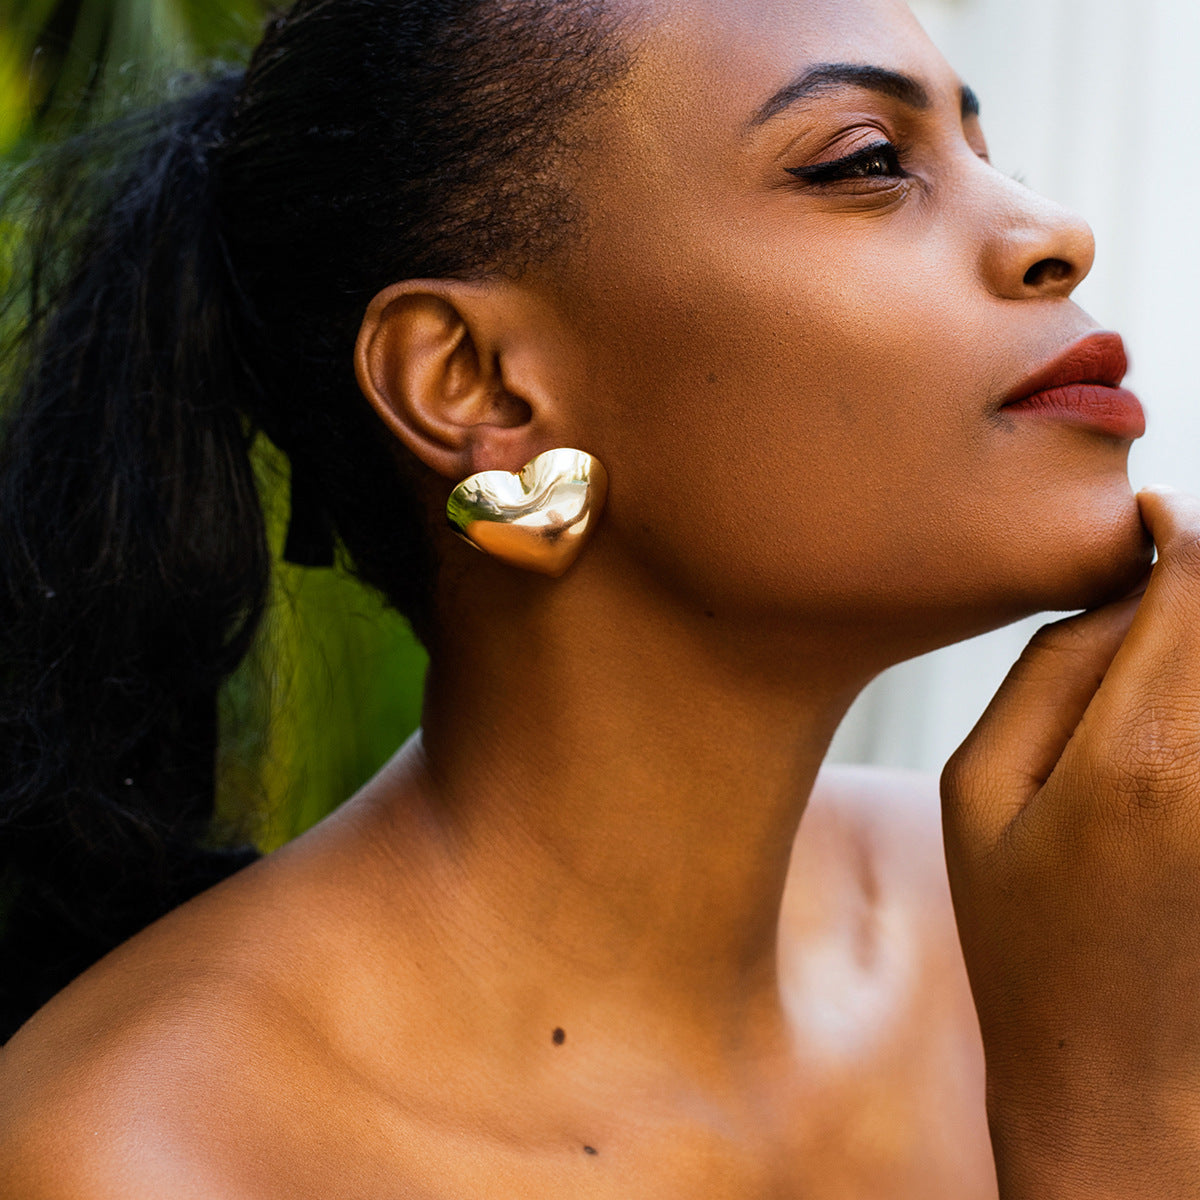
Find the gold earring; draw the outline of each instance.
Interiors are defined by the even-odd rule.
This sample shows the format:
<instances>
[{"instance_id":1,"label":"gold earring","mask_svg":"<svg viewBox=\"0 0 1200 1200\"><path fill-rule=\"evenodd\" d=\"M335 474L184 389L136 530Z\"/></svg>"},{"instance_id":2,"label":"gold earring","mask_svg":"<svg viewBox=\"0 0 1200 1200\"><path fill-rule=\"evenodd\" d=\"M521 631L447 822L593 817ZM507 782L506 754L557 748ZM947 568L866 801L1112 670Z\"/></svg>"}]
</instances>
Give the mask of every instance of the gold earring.
<instances>
[{"instance_id":1,"label":"gold earring","mask_svg":"<svg viewBox=\"0 0 1200 1200\"><path fill-rule=\"evenodd\" d=\"M607 492L607 474L602 464L592 454L561 447L537 455L518 474L496 469L472 475L456 486L447 502L447 516L452 529L479 549L506 563L555 577L562 575L577 558L603 507Z\"/></svg>"}]
</instances>

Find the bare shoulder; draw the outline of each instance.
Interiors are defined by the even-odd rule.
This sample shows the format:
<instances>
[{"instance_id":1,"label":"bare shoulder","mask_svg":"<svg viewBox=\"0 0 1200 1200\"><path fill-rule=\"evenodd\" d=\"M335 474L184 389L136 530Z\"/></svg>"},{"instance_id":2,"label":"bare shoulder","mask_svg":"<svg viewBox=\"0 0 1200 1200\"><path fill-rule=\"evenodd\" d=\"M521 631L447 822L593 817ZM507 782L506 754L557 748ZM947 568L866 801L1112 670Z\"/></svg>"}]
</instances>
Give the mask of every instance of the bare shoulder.
<instances>
[{"instance_id":1,"label":"bare shoulder","mask_svg":"<svg viewBox=\"0 0 1200 1200\"><path fill-rule=\"evenodd\" d=\"M803 855L811 842L813 852L828 853L835 845L861 863L869 859L873 871L892 886L949 900L943 854L938 779L925 773L891 768L852 766L830 766L823 769L814 788L797 843L797 853Z\"/></svg>"},{"instance_id":2,"label":"bare shoulder","mask_svg":"<svg viewBox=\"0 0 1200 1200\"><path fill-rule=\"evenodd\" d=\"M189 1019L186 993L175 1005L145 993L135 1002L120 996L115 979L102 969L96 977L84 978L31 1019L0 1052L0 1195L32 1200L92 1200L149 1195L170 1199L205 1194L205 1173L202 1155L190 1154L186 1162L178 1156L176 1131L189 1106L196 1075L213 1062L214 1046L205 1036L199 997L190 998L196 1015Z\"/></svg>"},{"instance_id":3,"label":"bare shoulder","mask_svg":"<svg viewBox=\"0 0 1200 1200\"><path fill-rule=\"evenodd\" d=\"M336 834L293 844L176 910L101 960L36 1013L0 1051L0 1197L24 1200L272 1200L389 1195L417 1164L415 1106L403 1088L407 1027L428 1020L394 961L375 952L369 908L356 884L366 867L348 868L345 856L357 848ZM430 1193L413 1187L403 1194L415 1199Z\"/></svg>"},{"instance_id":4,"label":"bare shoulder","mask_svg":"<svg viewBox=\"0 0 1200 1200\"><path fill-rule=\"evenodd\" d=\"M0 1195L32 1200L101 1200L146 1196L161 1198L243 1195L214 1175L223 1160L218 1151L224 1116L245 1107L249 1094L296 1083L293 1067L289 1079L279 1078L279 1064L299 1063L300 1042L252 979L237 967L237 955L212 938L212 916L186 912L164 927L153 927L92 968L32 1017L0 1051ZM278 1051L290 1037L289 1055Z\"/></svg>"},{"instance_id":5,"label":"bare shoulder","mask_svg":"<svg viewBox=\"0 0 1200 1200\"><path fill-rule=\"evenodd\" d=\"M404 1130L396 1120L384 1131L387 1115L377 1096L351 1076L288 995L225 974L210 961L171 975L141 960L131 975L140 993L131 1004L115 968L86 975L27 1023L0 1053L0 1196L32 1200L213 1200L306 1200L318 1196L371 1194L347 1190L356 1163L346 1161L347 1146L366 1157L377 1148L370 1134L381 1133L392 1147L403 1144ZM392 1158L393 1179L404 1163Z\"/></svg>"},{"instance_id":6,"label":"bare shoulder","mask_svg":"<svg viewBox=\"0 0 1200 1200\"><path fill-rule=\"evenodd\" d=\"M318 905L299 888L277 885L274 871L253 869L247 880L236 878L175 911L101 960L31 1018L0 1051L0 1196L36 1200L124 1200L144 1196L162 1200L220 1196L229 1200L273 1200L287 1171L256 1172L255 1158L269 1145L287 1153L289 1138L301 1142L344 1106L351 1086L305 1008L304 982L320 972L320 956L307 910ZM280 981L302 981L290 991Z\"/></svg>"},{"instance_id":7,"label":"bare shoulder","mask_svg":"<svg viewBox=\"0 0 1200 1200\"><path fill-rule=\"evenodd\" d=\"M821 772L795 843L784 917L801 939L817 925L831 935L844 938L850 925L860 932L854 940L860 949L869 940L879 948L878 962L890 961L895 971L912 973L915 981L949 999L974 1025L944 856L938 780L924 773L888 768L833 766Z\"/></svg>"},{"instance_id":8,"label":"bare shoulder","mask_svg":"<svg viewBox=\"0 0 1200 1200\"><path fill-rule=\"evenodd\" d=\"M895 1144L921 1147L928 1195L995 1197L995 1182L984 1105L984 1061L975 1013L959 944L943 854L938 785L933 777L905 771L834 767L821 773L794 847L780 934L781 979L794 1025L813 1060L846 1072L858 1088L869 1076L871 1094Z\"/></svg>"},{"instance_id":9,"label":"bare shoulder","mask_svg":"<svg viewBox=\"0 0 1200 1200\"><path fill-rule=\"evenodd\" d=\"M938 781L935 776L922 772L886 767L831 765L822 769L812 794L809 811L835 810L857 819L865 819L892 828L909 830L922 836L930 830L940 831L940 807Z\"/></svg>"},{"instance_id":10,"label":"bare shoulder","mask_svg":"<svg viewBox=\"0 0 1200 1200\"><path fill-rule=\"evenodd\" d=\"M781 922L781 959L798 995L829 998L826 1005L849 1037L851 1016L858 1013L857 1037L873 1026L873 1037L893 1038L908 1046L941 1039L956 1026L971 1045L968 1053L974 1057L975 1022L958 939L943 854L937 780L913 772L835 767L822 772L796 840ZM815 1000L808 1007L812 1014L820 1007Z\"/></svg>"},{"instance_id":11,"label":"bare shoulder","mask_svg":"<svg viewBox=\"0 0 1200 1200\"><path fill-rule=\"evenodd\" d=\"M796 840L785 913L804 914L827 923L854 911L873 929L892 928L892 935L884 940L893 956L903 945L928 968L935 962L937 980L961 988L960 951L944 857L938 781L928 774L891 768L832 766L821 772Z\"/></svg>"}]
</instances>

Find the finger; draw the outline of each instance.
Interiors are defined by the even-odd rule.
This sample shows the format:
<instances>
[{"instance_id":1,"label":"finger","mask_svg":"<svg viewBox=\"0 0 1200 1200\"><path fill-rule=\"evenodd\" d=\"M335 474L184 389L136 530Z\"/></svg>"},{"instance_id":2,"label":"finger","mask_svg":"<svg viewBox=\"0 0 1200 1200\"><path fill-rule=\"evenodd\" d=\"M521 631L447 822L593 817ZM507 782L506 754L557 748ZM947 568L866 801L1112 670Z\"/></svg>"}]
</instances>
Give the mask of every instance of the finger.
<instances>
[{"instance_id":1,"label":"finger","mask_svg":"<svg viewBox=\"0 0 1200 1200\"><path fill-rule=\"evenodd\" d=\"M1164 546L1196 527L1196 519L1200 517L1200 499L1166 486L1156 486L1143 489L1138 493L1137 498L1143 522L1161 552Z\"/></svg>"},{"instance_id":2,"label":"finger","mask_svg":"<svg viewBox=\"0 0 1200 1200\"><path fill-rule=\"evenodd\" d=\"M1158 708L1176 701L1190 710L1200 692L1200 499L1162 487L1139 492L1138 499L1144 522L1154 541L1159 554L1138 612L1100 692L1088 721L1114 720L1118 725L1108 732L1119 733L1137 698L1152 698Z\"/></svg>"},{"instance_id":3,"label":"finger","mask_svg":"<svg viewBox=\"0 0 1200 1200\"><path fill-rule=\"evenodd\" d=\"M1043 627L1031 640L970 735L948 763L942 775L943 807L948 825L975 842L992 843L1020 813L1052 774L1125 638L1141 599L1137 595L1080 616Z\"/></svg>"},{"instance_id":4,"label":"finger","mask_svg":"<svg viewBox=\"0 0 1200 1200\"><path fill-rule=\"evenodd\" d=\"M1081 724L1069 757L1100 760L1128 786L1136 786L1141 775L1150 789L1165 781L1190 778L1200 736L1200 499L1165 489L1154 489L1138 495L1144 521L1158 548L1158 559L1132 625Z\"/></svg>"}]
</instances>

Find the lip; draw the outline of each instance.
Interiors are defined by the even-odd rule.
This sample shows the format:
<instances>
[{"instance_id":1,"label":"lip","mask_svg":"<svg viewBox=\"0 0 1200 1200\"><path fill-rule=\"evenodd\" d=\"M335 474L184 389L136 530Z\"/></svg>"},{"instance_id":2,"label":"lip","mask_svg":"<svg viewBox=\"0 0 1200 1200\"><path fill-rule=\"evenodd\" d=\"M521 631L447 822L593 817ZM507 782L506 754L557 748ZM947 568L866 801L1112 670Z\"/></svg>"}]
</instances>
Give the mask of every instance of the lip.
<instances>
[{"instance_id":1,"label":"lip","mask_svg":"<svg viewBox=\"0 0 1200 1200\"><path fill-rule=\"evenodd\" d=\"M1061 355L1038 369L1010 392L1003 402L1001 411L1053 418L1077 424L1120 440L1132 440L1143 436L1146 426L1144 410L1134 393L1120 385L1128 369L1128 360L1123 341L1116 333L1103 332L1090 335L1073 344Z\"/></svg>"}]
</instances>

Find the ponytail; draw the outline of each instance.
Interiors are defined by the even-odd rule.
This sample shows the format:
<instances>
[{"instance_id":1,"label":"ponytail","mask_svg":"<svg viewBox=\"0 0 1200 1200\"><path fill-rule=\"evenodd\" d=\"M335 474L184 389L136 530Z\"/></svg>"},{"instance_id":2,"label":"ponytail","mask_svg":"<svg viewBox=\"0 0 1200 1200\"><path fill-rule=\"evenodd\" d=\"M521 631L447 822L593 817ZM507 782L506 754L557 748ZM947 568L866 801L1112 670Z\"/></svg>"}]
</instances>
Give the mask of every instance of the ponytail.
<instances>
[{"instance_id":1,"label":"ponytail","mask_svg":"<svg viewBox=\"0 0 1200 1200\"><path fill-rule=\"evenodd\" d=\"M255 382L238 349L237 323L243 306L226 257L209 171L242 76L230 71L168 106L69 142L18 168L5 188L0 230L19 246L0 323L6 342L0 461L0 1040L91 962L172 907L254 858L254 850L222 848L212 829L218 688L246 654L262 612L269 578L269 553L248 448Z\"/></svg>"},{"instance_id":2,"label":"ponytail","mask_svg":"<svg viewBox=\"0 0 1200 1200\"><path fill-rule=\"evenodd\" d=\"M166 108L63 146L19 172L0 208L0 247L17 227L28 261L13 282L27 309L0 309L0 345L20 325L0 370L5 426L0 443L0 1038L86 965L157 916L253 856L220 847L212 828L217 689L247 651L262 612L270 570L263 521L247 451L251 428L260 428L293 463L293 525L287 553L299 562L327 563L335 536L341 560L431 638L438 566L430 529L428 472L402 451L356 385L352 347L371 298L397 279L515 277L578 237L581 216L569 181L578 159L577 119L628 72L632 57L616 7L602 0L299 0L270 20L245 72L226 73Z\"/></svg>"}]
</instances>

